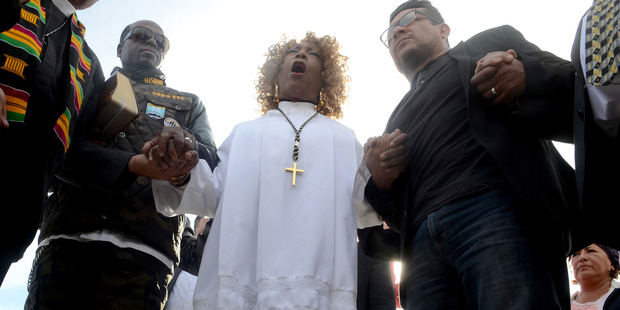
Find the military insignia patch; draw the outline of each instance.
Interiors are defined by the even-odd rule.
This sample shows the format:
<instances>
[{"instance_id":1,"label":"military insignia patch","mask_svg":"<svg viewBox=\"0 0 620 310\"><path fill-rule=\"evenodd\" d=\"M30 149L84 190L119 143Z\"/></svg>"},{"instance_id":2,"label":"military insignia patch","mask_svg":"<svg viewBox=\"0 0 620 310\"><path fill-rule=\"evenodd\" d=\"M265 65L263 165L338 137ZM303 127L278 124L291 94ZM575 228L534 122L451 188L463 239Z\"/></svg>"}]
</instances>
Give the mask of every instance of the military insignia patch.
<instances>
[{"instance_id":1,"label":"military insignia patch","mask_svg":"<svg viewBox=\"0 0 620 310\"><path fill-rule=\"evenodd\" d=\"M175 118L168 117L164 119L164 126L167 127L181 127L177 120L173 119Z\"/></svg>"},{"instance_id":2,"label":"military insignia patch","mask_svg":"<svg viewBox=\"0 0 620 310\"><path fill-rule=\"evenodd\" d=\"M164 118L166 109L165 107L155 105L151 103L148 103L146 109L146 115L155 120L160 120Z\"/></svg>"}]
</instances>

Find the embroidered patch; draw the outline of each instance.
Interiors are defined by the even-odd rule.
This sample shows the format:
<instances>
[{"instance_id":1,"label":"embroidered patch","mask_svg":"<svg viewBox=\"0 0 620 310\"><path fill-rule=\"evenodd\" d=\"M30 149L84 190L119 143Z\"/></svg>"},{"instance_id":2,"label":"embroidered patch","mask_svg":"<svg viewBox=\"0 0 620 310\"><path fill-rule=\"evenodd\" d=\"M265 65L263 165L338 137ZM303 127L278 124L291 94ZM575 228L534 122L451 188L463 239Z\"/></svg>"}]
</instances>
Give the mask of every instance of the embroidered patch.
<instances>
[{"instance_id":1,"label":"embroidered patch","mask_svg":"<svg viewBox=\"0 0 620 310\"><path fill-rule=\"evenodd\" d=\"M155 105L151 103L148 103L146 109L146 115L155 120L160 120L164 118L166 109L165 107Z\"/></svg>"},{"instance_id":2,"label":"embroidered patch","mask_svg":"<svg viewBox=\"0 0 620 310\"><path fill-rule=\"evenodd\" d=\"M173 119L175 118L167 117L164 121L164 126L167 127L181 127L177 120Z\"/></svg>"}]
</instances>

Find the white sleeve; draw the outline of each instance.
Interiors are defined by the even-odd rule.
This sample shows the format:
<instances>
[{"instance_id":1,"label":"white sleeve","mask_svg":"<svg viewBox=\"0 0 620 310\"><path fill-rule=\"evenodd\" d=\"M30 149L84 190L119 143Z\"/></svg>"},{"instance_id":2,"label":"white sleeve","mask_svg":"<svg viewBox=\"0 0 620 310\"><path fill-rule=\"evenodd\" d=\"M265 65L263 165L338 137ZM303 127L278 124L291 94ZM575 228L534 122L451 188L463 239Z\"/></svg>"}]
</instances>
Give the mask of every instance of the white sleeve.
<instances>
[{"instance_id":1,"label":"white sleeve","mask_svg":"<svg viewBox=\"0 0 620 310\"><path fill-rule=\"evenodd\" d=\"M152 189L156 205L157 211L162 214L168 216L172 216L182 214L193 214L203 216L214 217L215 212L220 195L216 195L218 183L214 174L205 160L201 159L198 163L192 170L190 180L187 184L181 187L175 187L166 181L152 180Z\"/></svg>"},{"instance_id":2,"label":"white sleeve","mask_svg":"<svg viewBox=\"0 0 620 310\"><path fill-rule=\"evenodd\" d=\"M371 174L364 162L363 155L363 148L358 144L357 150L358 164L358 169L355 176L354 183L353 193L352 197L355 208L358 228L364 228L374 226L382 225L382 220L365 198L364 193L366 185L371 176Z\"/></svg>"}]
</instances>

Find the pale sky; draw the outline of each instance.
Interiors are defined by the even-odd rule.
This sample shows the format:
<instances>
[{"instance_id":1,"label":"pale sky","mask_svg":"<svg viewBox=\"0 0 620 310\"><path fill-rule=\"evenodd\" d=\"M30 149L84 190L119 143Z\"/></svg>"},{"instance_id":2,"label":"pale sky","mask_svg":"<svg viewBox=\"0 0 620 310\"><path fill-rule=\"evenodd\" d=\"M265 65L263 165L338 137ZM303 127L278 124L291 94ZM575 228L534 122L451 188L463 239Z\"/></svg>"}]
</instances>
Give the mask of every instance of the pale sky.
<instances>
[{"instance_id":1,"label":"pale sky","mask_svg":"<svg viewBox=\"0 0 620 310\"><path fill-rule=\"evenodd\" d=\"M306 31L335 36L341 44L341 53L349 57L350 95L341 122L354 130L362 145L369 137L381 134L393 109L408 89L408 82L395 68L388 51L380 41L379 36L388 26L389 13L405 0L318 0L308 1L286 0L239 1L223 0L101 0L91 8L78 12L78 18L87 27L86 40L100 60L106 77L120 62L116 56L116 49L121 31L127 25L140 19L151 19L160 25L172 44L161 68L166 75L168 87L197 94L205 104L217 145L221 144L237 123L258 117L255 90L258 68L263 64L268 47L280 40L283 35L303 37ZM526 0L518 1L492 0L433 0L433 4L439 9L451 30L449 40L452 47L479 32L492 27L508 24L521 31L530 42L565 59L570 59L570 53L579 20L592 2L591 0ZM27 294L26 285L36 246L36 239L22 260L12 266L0 290L0 310L22 309ZM561 144L558 148L570 164L574 163L572 146Z\"/></svg>"}]
</instances>

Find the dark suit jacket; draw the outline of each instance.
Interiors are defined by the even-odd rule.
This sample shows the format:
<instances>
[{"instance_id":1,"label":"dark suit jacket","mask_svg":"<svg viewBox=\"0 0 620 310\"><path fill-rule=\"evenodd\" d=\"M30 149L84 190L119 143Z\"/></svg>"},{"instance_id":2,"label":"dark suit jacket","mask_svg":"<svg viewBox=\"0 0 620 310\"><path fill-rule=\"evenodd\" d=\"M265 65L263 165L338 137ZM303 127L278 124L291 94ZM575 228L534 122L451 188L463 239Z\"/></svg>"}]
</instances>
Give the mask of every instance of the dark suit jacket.
<instances>
[{"instance_id":1,"label":"dark suit jacket","mask_svg":"<svg viewBox=\"0 0 620 310\"><path fill-rule=\"evenodd\" d=\"M574 73L570 62L543 51L528 41L515 29L509 26L500 26L480 33L451 49L448 54L457 61L462 84L466 94L470 124L475 137L491 155L506 179L527 207L527 212L540 223L540 234L557 236L557 242L565 242L565 250L568 254L570 243L568 228L577 206L574 172L557 151L550 140L571 141L572 131L571 119ZM526 79L525 93L519 98L520 108L518 112L501 111L489 101L482 98L470 83L477 61L489 52L507 50L513 48L525 67ZM400 233L400 250L409 248L415 232L408 226L407 212L411 210L411 206L406 205L408 190L406 176L401 176L390 193L370 198L373 183L369 182L366 189L366 196L373 207L391 227L392 231L373 228L360 231L360 243L368 254L375 255L377 249L388 252L388 256L393 256L395 251L385 250L387 246L375 243L386 241L395 244L394 233ZM402 261L407 261L407 252L402 251ZM400 298L404 298L403 289Z\"/></svg>"},{"instance_id":2,"label":"dark suit jacket","mask_svg":"<svg viewBox=\"0 0 620 310\"><path fill-rule=\"evenodd\" d=\"M618 219L616 215L620 209L620 199L617 192L620 188L620 143L618 139L611 139L594 121L591 107L586 88L582 67L579 58L581 40L581 21L573 45L571 58L576 74L574 92L574 127L575 161L578 190L581 210L575 233L575 249L581 249L592 243L600 243L613 248L620 248L620 239L617 235L617 228Z\"/></svg>"},{"instance_id":3,"label":"dark suit jacket","mask_svg":"<svg viewBox=\"0 0 620 310\"><path fill-rule=\"evenodd\" d=\"M551 139L570 143L572 134L570 118L574 73L569 62L543 51L528 41L515 29L509 26L503 26L485 31L460 44L449 51L449 55L458 61L463 86L466 92L469 110L469 121L476 138L491 155L507 179L534 217L542 219L546 224L567 227L576 208L576 200L573 169L567 164L552 144ZM491 51L503 51L513 48L525 67L526 81L525 93L519 98L520 110L515 113L498 113L493 109L488 101L483 99L471 85L469 81L473 75L476 61Z\"/></svg>"}]
</instances>

